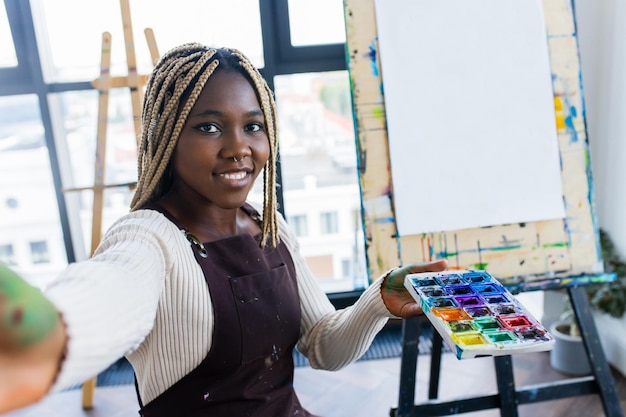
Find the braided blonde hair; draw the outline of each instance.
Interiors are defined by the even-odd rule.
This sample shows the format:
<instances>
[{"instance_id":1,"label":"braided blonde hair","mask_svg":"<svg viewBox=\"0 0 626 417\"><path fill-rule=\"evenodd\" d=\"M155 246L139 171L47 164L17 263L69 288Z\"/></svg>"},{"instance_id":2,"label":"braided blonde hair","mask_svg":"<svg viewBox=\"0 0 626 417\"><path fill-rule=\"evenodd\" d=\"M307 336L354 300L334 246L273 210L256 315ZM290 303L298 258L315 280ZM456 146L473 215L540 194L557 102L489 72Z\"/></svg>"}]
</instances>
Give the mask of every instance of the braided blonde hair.
<instances>
[{"instance_id":1,"label":"braided blonde hair","mask_svg":"<svg viewBox=\"0 0 626 417\"><path fill-rule=\"evenodd\" d=\"M138 183L131 205L131 211L137 210L146 204L157 200L165 195L172 185L173 171L171 159L182 129L192 108L210 76L217 70L225 69L238 71L249 80L255 91L263 112L269 141L270 154L263 171L263 191L264 195L261 246L265 247L268 242L275 248L278 242L276 183L277 134L276 107L272 92L263 77L253 64L238 50L227 48L212 48L196 43L188 43L171 49L157 63L147 82L142 114L142 130L138 153Z\"/></svg>"}]
</instances>

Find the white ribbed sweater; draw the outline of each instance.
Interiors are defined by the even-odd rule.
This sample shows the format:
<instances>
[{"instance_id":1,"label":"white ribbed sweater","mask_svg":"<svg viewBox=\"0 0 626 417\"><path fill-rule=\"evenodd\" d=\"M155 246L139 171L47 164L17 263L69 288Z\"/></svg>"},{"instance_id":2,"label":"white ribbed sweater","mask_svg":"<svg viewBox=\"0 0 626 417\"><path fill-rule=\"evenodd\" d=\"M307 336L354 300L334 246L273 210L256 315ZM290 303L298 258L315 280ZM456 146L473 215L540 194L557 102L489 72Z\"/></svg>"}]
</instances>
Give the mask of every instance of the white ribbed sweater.
<instances>
[{"instance_id":1,"label":"white ribbed sweater","mask_svg":"<svg viewBox=\"0 0 626 417\"><path fill-rule=\"evenodd\" d=\"M213 333L213 318L211 296L202 272L182 231L160 213L150 210L139 210L126 215L113 224L103 239L93 258L69 266L45 291L61 313L69 336L67 354L52 391L56 391L89 379L126 354L135 369L143 402L148 403L196 367L206 356L211 346ZM297 240L279 215L279 235L292 255L296 271L302 313L300 338L296 348L309 359L311 367L330 370L337 370L358 359L370 345L375 335L391 317L382 300L380 289L382 276L372 283L352 307L336 311L316 282L299 252Z\"/></svg>"}]
</instances>

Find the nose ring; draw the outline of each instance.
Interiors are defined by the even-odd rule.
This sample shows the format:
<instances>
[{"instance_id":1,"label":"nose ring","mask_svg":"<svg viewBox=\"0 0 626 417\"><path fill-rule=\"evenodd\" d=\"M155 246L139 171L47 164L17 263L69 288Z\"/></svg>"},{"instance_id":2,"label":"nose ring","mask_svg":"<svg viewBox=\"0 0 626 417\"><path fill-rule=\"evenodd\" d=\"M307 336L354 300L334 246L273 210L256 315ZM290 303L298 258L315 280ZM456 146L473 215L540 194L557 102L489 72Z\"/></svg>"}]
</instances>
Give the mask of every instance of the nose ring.
<instances>
[{"instance_id":1,"label":"nose ring","mask_svg":"<svg viewBox=\"0 0 626 417\"><path fill-rule=\"evenodd\" d=\"M238 159L238 158L234 156L233 159L235 162L239 162L243 161L243 159L247 156L242 156L242 157Z\"/></svg>"}]
</instances>

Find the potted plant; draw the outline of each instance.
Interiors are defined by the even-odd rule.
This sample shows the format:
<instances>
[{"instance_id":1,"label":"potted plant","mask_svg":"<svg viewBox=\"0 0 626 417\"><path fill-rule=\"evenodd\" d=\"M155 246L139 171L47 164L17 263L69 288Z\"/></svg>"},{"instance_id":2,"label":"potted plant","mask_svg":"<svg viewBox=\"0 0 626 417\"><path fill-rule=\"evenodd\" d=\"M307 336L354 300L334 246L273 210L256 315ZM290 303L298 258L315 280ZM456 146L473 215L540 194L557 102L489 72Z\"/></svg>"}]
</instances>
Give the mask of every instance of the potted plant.
<instances>
[{"instance_id":1,"label":"potted plant","mask_svg":"<svg viewBox=\"0 0 626 417\"><path fill-rule=\"evenodd\" d=\"M550 354L550 365L556 370L569 375L577 376L590 374L591 370L584 345L574 317L571 306L559 319L550 326L550 331L555 339L555 344Z\"/></svg>"},{"instance_id":2,"label":"potted plant","mask_svg":"<svg viewBox=\"0 0 626 417\"><path fill-rule=\"evenodd\" d=\"M617 277L615 281L607 284L591 285L586 287L587 292L592 308L603 315L615 318L622 318L626 310L626 264L616 252L615 247L607 232L600 228L600 240L605 272L615 273ZM550 355L550 362L552 367L561 372L572 375L584 375L590 373L590 367L582 340L569 300L567 298L566 310L559 320L551 325L550 330L556 340L555 346ZM606 351L607 343L603 342ZM610 350L608 356L611 363ZM602 334L602 327L598 331Z\"/></svg>"},{"instance_id":3,"label":"potted plant","mask_svg":"<svg viewBox=\"0 0 626 417\"><path fill-rule=\"evenodd\" d=\"M592 307L599 311L607 314L612 317L619 318L623 317L626 310L626 263L619 255L616 251L615 247L607 232L600 228L600 239L605 271L615 273L617 277L616 281L602 285L592 285L587 287L587 291L589 296Z\"/></svg>"}]
</instances>

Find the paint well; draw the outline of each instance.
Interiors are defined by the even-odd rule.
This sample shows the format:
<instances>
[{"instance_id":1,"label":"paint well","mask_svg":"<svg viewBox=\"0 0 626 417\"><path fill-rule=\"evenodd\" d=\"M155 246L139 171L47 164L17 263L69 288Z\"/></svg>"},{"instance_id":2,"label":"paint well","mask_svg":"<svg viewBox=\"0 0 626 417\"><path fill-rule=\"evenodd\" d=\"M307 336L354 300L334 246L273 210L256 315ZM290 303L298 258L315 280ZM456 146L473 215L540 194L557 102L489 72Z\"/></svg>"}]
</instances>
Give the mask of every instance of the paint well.
<instances>
[{"instance_id":1,"label":"paint well","mask_svg":"<svg viewBox=\"0 0 626 417\"><path fill-rule=\"evenodd\" d=\"M490 341L482 334L477 332L475 333L470 333L456 334L452 335L452 339L458 344L462 346L472 346L490 344Z\"/></svg>"},{"instance_id":2,"label":"paint well","mask_svg":"<svg viewBox=\"0 0 626 417\"><path fill-rule=\"evenodd\" d=\"M433 308L432 313L446 321L472 320L472 317L467 314L463 309L457 308Z\"/></svg>"}]
</instances>

